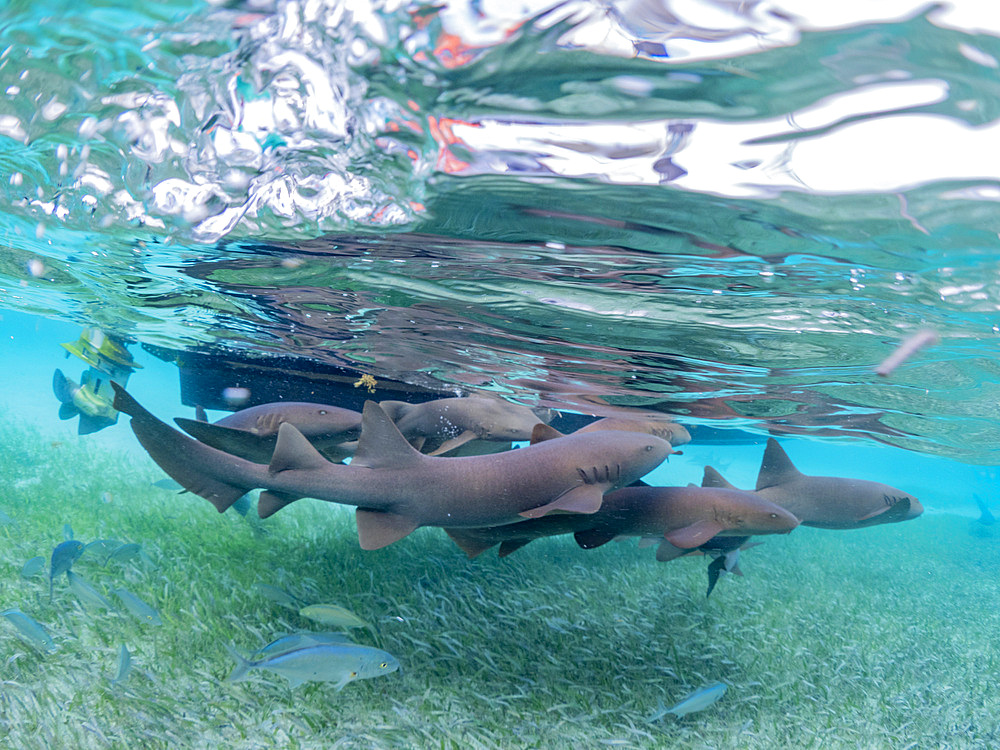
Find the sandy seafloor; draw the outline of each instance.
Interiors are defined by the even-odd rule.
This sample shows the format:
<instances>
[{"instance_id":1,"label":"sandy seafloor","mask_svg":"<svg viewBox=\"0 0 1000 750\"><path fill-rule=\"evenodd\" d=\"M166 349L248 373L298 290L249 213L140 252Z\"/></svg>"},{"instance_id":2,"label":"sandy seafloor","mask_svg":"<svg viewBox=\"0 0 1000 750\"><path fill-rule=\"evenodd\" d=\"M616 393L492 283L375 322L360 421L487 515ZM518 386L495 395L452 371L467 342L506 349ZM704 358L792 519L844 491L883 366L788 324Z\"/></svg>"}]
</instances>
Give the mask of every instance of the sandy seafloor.
<instances>
[{"instance_id":1,"label":"sandy seafloor","mask_svg":"<svg viewBox=\"0 0 1000 750\"><path fill-rule=\"evenodd\" d=\"M505 560L488 553L471 562L437 529L423 529L383 551L361 552L348 510L307 500L264 522L216 512L202 499L152 487L162 474L138 447L125 421L96 435L76 436L73 423L57 421L49 380L54 367L74 368L57 344L77 336L72 326L4 312L3 478L0 593L4 607L19 607L50 631L58 650L42 655L0 620L3 661L0 725L6 747L741 747L996 747L1000 741L997 692L1000 532L974 521L971 491L990 499L988 471L890 448L799 440L783 442L802 471L877 479L917 493L929 510L917 521L847 532L802 528L743 553L744 578L725 576L707 600L704 558L656 564L651 551L626 542L584 552L568 538L538 541ZM402 672L348 685L341 693L324 683L290 690L281 678L265 675L238 684L225 681L232 666L225 643L248 652L280 633L318 626L260 595L255 583L278 585L303 601L340 603L374 624L355 638L395 654ZM22 563L64 541L67 523L78 540L113 538L141 544L148 557L119 563L84 557L73 568L110 596L112 611L83 607L61 580L49 604L46 574L22 579ZM661 484L686 484L711 462L741 487L752 483L762 445L703 445L693 442L652 477ZM143 369L129 384L133 393L163 418L184 414L172 368L137 350ZM717 679L730 686L721 701L700 713L648 722L654 711ZM109 592L125 587L157 608L165 624L155 628L132 618ZM133 670L124 684L112 684L122 643L132 654Z\"/></svg>"}]
</instances>

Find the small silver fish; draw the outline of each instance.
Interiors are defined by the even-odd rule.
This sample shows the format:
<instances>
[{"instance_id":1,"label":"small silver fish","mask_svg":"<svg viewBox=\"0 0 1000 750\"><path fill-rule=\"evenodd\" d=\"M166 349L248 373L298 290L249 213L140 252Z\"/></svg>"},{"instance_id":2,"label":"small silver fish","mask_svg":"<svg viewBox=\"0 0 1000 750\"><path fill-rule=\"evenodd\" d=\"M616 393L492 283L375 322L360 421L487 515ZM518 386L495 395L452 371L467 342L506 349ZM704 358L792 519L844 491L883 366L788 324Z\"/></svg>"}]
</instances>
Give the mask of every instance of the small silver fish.
<instances>
[{"instance_id":1,"label":"small silver fish","mask_svg":"<svg viewBox=\"0 0 1000 750\"><path fill-rule=\"evenodd\" d=\"M112 588L113 593L120 599L127 610L135 617L140 620L149 624L158 626L162 625L162 621L157 610L152 607L130 592L126 590L118 588Z\"/></svg>"},{"instance_id":2,"label":"small silver fish","mask_svg":"<svg viewBox=\"0 0 1000 750\"><path fill-rule=\"evenodd\" d=\"M16 608L9 608L0 613L10 621L21 634L27 642L43 653L52 653L56 651L57 647L53 640L45 630L42 625Z\"/></svg>"},{"instance_id":3,"label":"small silver fish","mask_svg":"<svg viewBox=\"0 0 1000 750\"><path fill-rule=\"evenodd\" d=\"M126 543L119 546L110 552L105 562L105 566L109 562L113 561L118 562L125 562L139 556L141 551L141 545L136 543Z\"/></svg>"},{"instance_id":4,"label":"small silver fish","mask_svg":"<svg viewBox=\"0 0 1000 750\"><path fill-rule=\"evenodd\" d=\"M123 544L120 540L112 539L98 539L85 545L82 556L80 557L94 557L102 561L106 561L108 555Z\"/></svg>"},{"instance_id":5,"label":"small silver fish","mask_svg":"<svg viewBox=\"0 0 1000 750\"><path fill-rule=\"evenodd\" d=\"M228 679L232 681L243 680L250 669L265 669L286 677L290 688L294 688L306 681L317 681L334 682L336 690L340 690L351 681L370 678L393 672L399 668L399 663L390 653L370 647L351 644L334 643L330 644L317 644L252 661L245 658L232 647L226 647L236 662L236 666Z\"/></svg>"},{"instance_id":6,"label":"small silver fish","mask_svg":"<svg viewBox=\"0 0 1000 750\"><path fill-rule=\"evenodd\" d=\"M257 583L253 586L264 597L282 606L298 611L301 605L300 600L282 589L272 585L264 583Z\"/></svg>"},{"instance_id":7,"label":"small silver fish","mask_svg":"<svg viewBox=\"0 0 1000 750\"><path fill-rule=\"evenodd\" d=\"M109 600L105 597L85 579L71 570L66 572L70 588L77 597L82 603L105 609L114 609Z\"/></svg>"},{"instance_id":8,"label":"small silver fish","mask_svg":"<svg viewBox=\"0 0 1000 750\"><path fill-rule=\"evenodd\" d=\"M347 633L333 632L302 632L287 634L272 641L254 652L250 658L253 661L299 649L310 645L338 643L349 644L354 643Z\"/></svg>"},{"instance_id":9,"label":"small silver fish","mask_svg":"<svg viewBox=\"0 0 1000 750\"><path fill-rule=\"evenodd\" d=\"M130 654L126 646L123 643L120 648L117 672L116 676L111 679L112 684L119 685L124 683L129 677L131 670L131 659Z\"/></svg>"},{"instance_id":10,"label":"small silver fish","mask_svg":"<svg viewBox=\"0 0 1000 750\"><path fill-rule=\"evenodd\" d=\"M26 561L21 571L21 576L25 578L30 578L36 575L43 570L45 562L45 558L41 556L37 556Z\"/></svg>"},{"instance_id":11,"label":"small silver fish","mask_svg":"<svg viewBox=\"0 0 1000 750\"><path fill-rule=\"evenodd\" d=\"M301 608L299 614L322 624L334 627L347 628L373 628L370 624L345 608L332 604L314 604Z\"/></svg>"},{"instance_id":12,"label":"small silver fish","mask_svg":"<svg viewBox=\"0 0 1000 750\"><path fill-rule=\"evenodd\" d=\"M53 550L50 561L50 602L53 594L53 586L54 580L57 576L70 570L73 564L82 554L84 547L83 543L77 540L67 540L56 546Z\"/></svg>"},{"instance_id":13,"label":"small silver fish","mask_svg":"<svg viewBox=\"0 0 1000 750\"><path fill-rule=\"evenodd\" d=\"M651 723L657 721L669 712L679 718L691 713L702 710L710 706L719 700L727 690L727 685L720 682L715 682L691 693L671 708L666 708L661 705L655 714L647 720Z\"/></svg>"}]
</instances>

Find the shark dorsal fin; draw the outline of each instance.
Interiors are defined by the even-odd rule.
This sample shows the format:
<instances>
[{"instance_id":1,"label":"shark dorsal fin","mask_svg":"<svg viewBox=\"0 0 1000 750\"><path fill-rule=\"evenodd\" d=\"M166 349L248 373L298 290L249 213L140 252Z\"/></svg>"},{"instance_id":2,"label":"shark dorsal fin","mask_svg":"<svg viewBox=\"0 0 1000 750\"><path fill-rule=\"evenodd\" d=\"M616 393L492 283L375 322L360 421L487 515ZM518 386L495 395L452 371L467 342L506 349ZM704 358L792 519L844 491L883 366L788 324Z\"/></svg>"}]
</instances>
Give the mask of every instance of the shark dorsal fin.
<instances>
[{"instance_id":1,"label":"shark dorsal fin","mask_svg":"<svg viewBox=\"0 0 1000 750\"><path fill-rule=\"evenodd\" d=\"M725 479L717 470L710 466L706 466L704 470L703 479L701 486L715 488L738 489Z\"/></svg>"},{"instance_id":2,"label":"shark dorsal fin","mask_svg":"<svg viewBox=\"0 0 1000 750\"><path fill-rule=\"evenodd\" d=\"M564 434L546 424L538 423L533 427L530 442L531 445L565 436Z\"/></svg>"},{"instance_id":3,"label":"shark dorsal fin","mask_svg":"<svg viewBox=\"0 0 1000 750\"><path fill-rule=\"evenodd\" d=\"M363 408L361 435L351 465L361 467L374 469L385 468L404 468L416 465L423 457L407 440L381 407L373 401L366 401Z\"/></svg>"},{"instance_id":4,"label":"shark dorsal fin","mask_svg":"<svg viewBox=\"0 0 1000 750\"><path fill-rule=\"evenodd\" d=\"M784 450L775 439L769 437L760 469L755 489L758 491L766 488L791 482L804 476L794 466Z\"/></svg>"},{"instance_id":5,"label":"shark dorsal fin","mask_svg":"<svg viewBox=\"0 0 1000 750\"><path fill-rule=\"evenodd\" d=\"M319 469L330 465L329 461L323 457L301 432L292 424L285 422L280 425L276 445L268 469L269 473L273 474L292 469Z\"/></svg>"}]
</instances>

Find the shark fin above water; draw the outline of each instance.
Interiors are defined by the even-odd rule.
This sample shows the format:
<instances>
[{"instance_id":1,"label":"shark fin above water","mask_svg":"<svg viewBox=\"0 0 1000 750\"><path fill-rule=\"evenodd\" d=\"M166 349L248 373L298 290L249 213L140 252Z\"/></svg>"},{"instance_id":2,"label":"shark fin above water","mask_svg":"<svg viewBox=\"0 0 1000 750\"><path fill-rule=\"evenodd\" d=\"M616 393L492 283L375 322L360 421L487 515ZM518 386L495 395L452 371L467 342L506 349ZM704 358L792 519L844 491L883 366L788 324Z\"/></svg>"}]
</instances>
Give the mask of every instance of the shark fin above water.
<instances>
[{"instance_id":1,"label":"shark fin above water","mask_svg":"<svg viewBox=\"0 0 1000 750\"><path fill-rule=\"evenodd\" d=\"M790 483L805 476L796 469L785 451L775 439L769 437L755 488L757 492L766 488Z\"/></svg>"},{"instance_id":2,"label":"shark fin above water","mask_svg":"<svg viewBox=\"0 0 1000 750\"><path fill-rule=\"evenodd\" d=\"M403 469L417 465L425 457L408 442L398 428L376 402L366 400L363 411L361 436L350 466L375 469L384 468Z\"/></svg>"},{"instance_id":3,"label":"shark fin above water","mask_svg":"<svg viewBox=\"0 0 1000 750\"><path fill-rule=\"evenodd\" d=\"M374 550L386 546L407 536L419 526L418 522L411 518L392 513L368 510L359 507L356 511L356 521L360 547L365 550Z\"/></svg>"},{"instance_id":4,"label":"shark fin above water","mask_svg":"<svg viewBox=\"0 0 1000 750\"><path fill-rule=\"evenodd\" d=\"M603 500L603 492L599 486L584 484L567 491L551 502L538 507L521 512L520 516L531 519L543 516L553 511L559 511L589 514L597 512L600 508Z\"/></svg>"}]
</instances>

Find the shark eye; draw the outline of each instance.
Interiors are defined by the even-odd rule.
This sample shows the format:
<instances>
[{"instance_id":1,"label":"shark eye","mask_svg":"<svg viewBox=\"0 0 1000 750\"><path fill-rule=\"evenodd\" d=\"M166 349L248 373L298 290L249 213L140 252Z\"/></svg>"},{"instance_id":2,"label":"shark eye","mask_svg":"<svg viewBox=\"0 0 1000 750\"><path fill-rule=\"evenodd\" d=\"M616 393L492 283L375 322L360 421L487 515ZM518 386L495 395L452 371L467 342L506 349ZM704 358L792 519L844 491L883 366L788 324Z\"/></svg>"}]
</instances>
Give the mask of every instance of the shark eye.
<instances>
[{"instance_id":1,"label":"shark eye","mask_svg":"<svg viewBox=\"0 0 1000 750\"><path fill-rule=\"evenodd\" d=\"M774 519L778 518L777 514L775 513L771 513L770 516L773 520Z\"/></svg>"},{"instance_id":2,"label":"shark eye","mask_svg":"<svg viewBox=\"0 0 1000 750\"><path fill-rule=\"evenodd\" d=\"M652 451L653 447L652 445L647 445L646 447L645 445L645 450L648 452Z\"/></svg>"},{"instance_id":3,"label":"shark eye","mask_svg":"<svg viewBox=\"0 0 1000 750\"><path fill-rule=\"evenodd\" d=\"M325 415L329 412L326 410L322 409L317 412L321 415Z\"/></svg>"}]
</instances>

